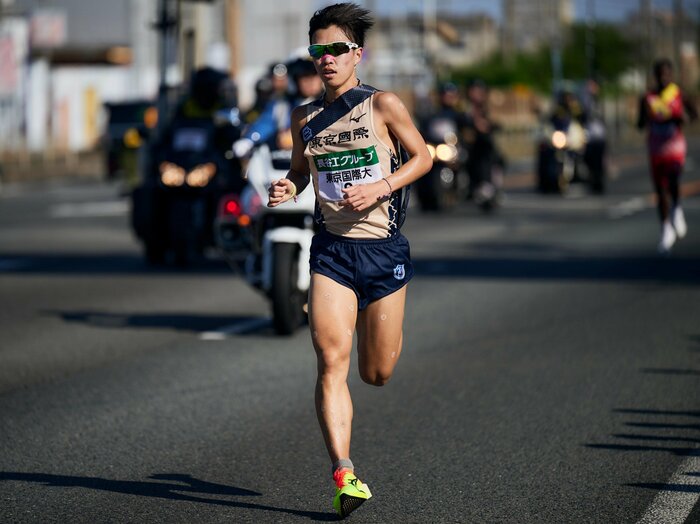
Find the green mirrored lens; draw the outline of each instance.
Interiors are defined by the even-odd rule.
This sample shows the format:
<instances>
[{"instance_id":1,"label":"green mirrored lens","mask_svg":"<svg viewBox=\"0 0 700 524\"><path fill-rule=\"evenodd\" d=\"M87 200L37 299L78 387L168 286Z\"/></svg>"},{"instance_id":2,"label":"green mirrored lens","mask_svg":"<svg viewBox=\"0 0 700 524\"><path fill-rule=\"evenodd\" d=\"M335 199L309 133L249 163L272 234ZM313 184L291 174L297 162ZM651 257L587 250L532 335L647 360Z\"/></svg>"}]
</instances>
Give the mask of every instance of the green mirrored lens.
<instances>
[{"instance_id":1,"label":"green mirrored lens","mask_svg":"<svg viewBox=\"0 0 700 524\"><path fill-rule=\"evenodd\" d=\"M318 59L319 58L324 55L324 50L326 46L318 44L316 44L308 47L308 51L311 57Z\"/></svg>"},{"instance_id":2,"label":"green mirrored lens","mask_svg":"<svg viewBox=\"0 0 700 524\"><path fill-rule=\"evenodd\" d=\"M325 55L325 54L329 54L335 57L348 52L350 48L346 43L340 42L328 44L316 44L309 46L308 50L310 55L314 58L318 59Z\"/></svg>"}]
</instances>

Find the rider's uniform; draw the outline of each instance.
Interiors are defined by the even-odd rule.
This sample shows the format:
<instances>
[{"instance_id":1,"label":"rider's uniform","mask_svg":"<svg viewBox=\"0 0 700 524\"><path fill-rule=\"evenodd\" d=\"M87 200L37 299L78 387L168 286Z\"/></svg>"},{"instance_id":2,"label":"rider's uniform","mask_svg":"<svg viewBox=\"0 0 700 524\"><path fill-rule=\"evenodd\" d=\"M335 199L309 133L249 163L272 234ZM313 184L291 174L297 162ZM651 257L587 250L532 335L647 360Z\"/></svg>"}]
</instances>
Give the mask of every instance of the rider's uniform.
<instances>
[{"instance_id":1,"label":"rider's uniform","mask_svg":"<svg viewBox=\"0 0 700 524\"><path fill-rule=\"evenodd\" d=\"M650 92L646 94L645 99L646 110L649 121L648 146L653 177L657 184L667 184L667 176L673 173L680 174L685 161L687 149L686 141L680 125L683 115L684 106L681 91L676 84L670 83L660 92Z\"/></svg>"},{"instance_id":2,"label":"rider's uniform","mask_svg":"<svg viewBox=\"0 0 700 524\"><path fill-rule=\"evenodd\" d=\"M342 190L353 185L375 183L399 168L399 162L393 148L380 140L375 132L373 121L372 95L309 141L305 149L305 155L309 163L317 205L316 216L322 230L314 238L311 249L311 270L328 277L353 290L358 297L359 309L399 289L409 281L413 274L408 241L400 232L401 194L397 191L364 211L358 212L338 205L344 198ZM307 122L324 109L318 103L307 106Z\"/></svg>"}]
</instances>

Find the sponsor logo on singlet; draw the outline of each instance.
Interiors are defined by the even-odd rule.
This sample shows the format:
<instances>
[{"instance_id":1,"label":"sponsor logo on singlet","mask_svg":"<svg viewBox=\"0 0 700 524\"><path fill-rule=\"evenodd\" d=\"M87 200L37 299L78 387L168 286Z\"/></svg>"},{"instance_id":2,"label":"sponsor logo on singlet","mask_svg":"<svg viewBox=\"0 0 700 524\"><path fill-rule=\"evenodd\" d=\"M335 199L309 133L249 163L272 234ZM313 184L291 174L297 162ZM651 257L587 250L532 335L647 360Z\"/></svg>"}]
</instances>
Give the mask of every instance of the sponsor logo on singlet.
<instances>
[{"instance_id":1,"label":"sponsor logo on singlet","mask_svg":"<svg viewBox=\"0 0 700 524\"><path fill-rule=\"evenodd\" d=\"M313 157L318 176L319 196L328 201L339 201L344 199L343 190L352 186L372 183L381 180L383 177L377 152L374 145L367 148L317 155Z\"/></svg>"}]
</instances>

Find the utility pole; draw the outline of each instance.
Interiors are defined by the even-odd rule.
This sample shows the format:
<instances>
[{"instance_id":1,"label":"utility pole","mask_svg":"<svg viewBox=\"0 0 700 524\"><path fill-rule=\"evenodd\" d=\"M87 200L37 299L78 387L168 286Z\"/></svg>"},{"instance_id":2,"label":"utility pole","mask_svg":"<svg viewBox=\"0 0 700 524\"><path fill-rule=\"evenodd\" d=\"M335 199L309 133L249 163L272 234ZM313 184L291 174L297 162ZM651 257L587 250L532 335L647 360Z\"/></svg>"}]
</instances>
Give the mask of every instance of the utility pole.
<instances>
[{"instance_id":1,"label":"utility pole","mask_svg":"<svg viewBox=\"0 0 700 524\"><path fill-rule=\"evenodd\" d=\"M644 63L644 68L647 73L650 69L654 59L653 42L653 21L651 0L640 0L640 12L643 17L643 22L645 26L645 39L644 46L645 50Z\"/></svg>"},{"instance_id":2,"label":"utility pole","mask_svg":"<svg viewBox=\"0 0 700 524\"><path fill-rule=\"evenodd\" d=\"M232 77L236 78L242 67L242 47L243 41L241 31L241 22L242 12L240 0L227 0L225 5L226 21L226 31L230 54L230 73Z\"/></svg>"},{"instance_id":3,"label":"utility pole","mask_svg":"<svg viewBox=\"0 0 700 524\"><path fill-rule=\"evenodd\" d=\"M427 58L426 62L436 78L439 78L439 68L434 46L434 42L437 32L437 0L423 0L423 26L424 48L424 53Z\"/></svg>"},{"instance_id":4,"label":"utility pole","mask_svg":"<svg viewBox=\"0 0 700 524\"><path fill-rule=\"evenodd\" d=\"M502 0L502 19L501 50L505 60L510 60L515 48L514 36L515 5L514 0Z\"/></svg>"},{"instance_id":5,"label":"utility pole","mask_svg":"<svg viewBox=\"0 0 700 524\"><path fill-rule=\"evenodd\" d=\"M559 12L556 4L552 3L549 6L551 11L547 16L553 24L552 31L552 38L551 59L553 78L552 77L553 91L556 94L560 90L563 78L562 63L562 22L559 16Z\"/></svg>"},{"instance_id":6,"label":"utility pole","mask_svg":"<svg viewBox=\"0 0 700 524\"><path fill-rule=\"evenodd\" d=\"M681 48L683 41L683 4L682 0L673 0L673 55L674 65L676 72L676 78L680 86L684 88L684 70L682 60Z\"/></svg>"},{"instance_id":7,"label":"utility pole","mask_svg":"<svg viewBox=\"0 0 700 524\"><path fill-rule=\"evenodd\" d=\"M170 59L177 51L177 36L179 8L179 0L159 0L158 8L159 14L158 21L152 26L159 32L160 49L158 102L157 100L158 115L157 134L159 137L169 117L167 74L170 64ZM174 6L173 1L178 3ZM173 6L175 9L173 13Z\"/></svg>"},{"instance_id":8,"label":"utility pole","mask_svg":"<svg viewBox=\"0 0 700 524\"><path fill-rule=\"evenodd\" d=\"M585 41L586 45L587 73L587 77L590 79L594 78L596 74L595 57L595 31L597 24L595 10L595 4L594 0L587 0L586 5L586 34Z\"/></svg>"}]
</instances>

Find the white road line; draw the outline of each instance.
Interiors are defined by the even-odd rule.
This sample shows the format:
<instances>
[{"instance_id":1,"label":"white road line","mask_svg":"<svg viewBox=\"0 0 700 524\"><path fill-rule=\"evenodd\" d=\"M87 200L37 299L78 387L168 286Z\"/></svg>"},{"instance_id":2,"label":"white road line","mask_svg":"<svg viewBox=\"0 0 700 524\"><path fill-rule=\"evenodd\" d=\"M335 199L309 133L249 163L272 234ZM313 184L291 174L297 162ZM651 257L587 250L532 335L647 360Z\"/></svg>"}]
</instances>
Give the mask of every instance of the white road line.
<instances>
[{"instance_id":1,"label":"white road line","mask_svg":"<svg viewBox=\"0 0 700 524\"><path fill-rule=\"evenodd\" d=\"M667 490L661 489L637 524L683 524L693 510L700 497L700 451L696 451L682 463L667 483Z\"/></svg>"},{"instance_id":2,"label":"white road line","mask_svg":"<svg viewBox=\"0 0 700 524\"><path fill-rule=\"evenodd\" d=\"M228 336L242 334L269 326L271 323L271 318L253 318L223 327L213 331L202 332L199 337L202 340L210 341L225 340Z\"/></svg>"},{"instance_id":3,"label":"white road line","mask_svg":"<svg viewBox=\"0 0 700 524\"><path fill-rule=\"evenodd\" d=\"M70 203L58 204L50 208L50 216L53 218L94 217L123 216L129 211L129 204L125 201L104 201L102 202Z\"/></svg>"},{"instance_id":4,"label":"white road line","mask_svg":"<svg viewBox=\"0 0 700 524\"><path fill-rule=\"evenodd\" d=\"M624 201L610 208L607 215L612 219L619 219L633 214L648 208L652 206L646 197L638 196Z\"/></svg>"}]
</instances>

